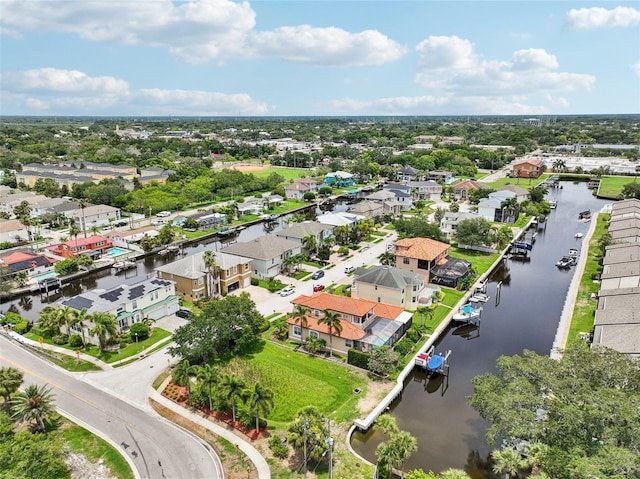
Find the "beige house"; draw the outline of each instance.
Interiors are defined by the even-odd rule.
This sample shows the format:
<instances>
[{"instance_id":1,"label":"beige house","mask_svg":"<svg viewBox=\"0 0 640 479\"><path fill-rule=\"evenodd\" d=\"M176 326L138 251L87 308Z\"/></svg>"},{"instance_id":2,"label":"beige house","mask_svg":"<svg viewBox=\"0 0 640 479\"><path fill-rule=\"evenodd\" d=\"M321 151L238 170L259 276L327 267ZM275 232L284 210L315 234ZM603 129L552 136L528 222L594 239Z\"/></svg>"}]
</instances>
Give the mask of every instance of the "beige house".
<instances>
[{"instance_id":1,"label":"beige house","mask_svg":"<svg viewBox=\"0 0 640 479\"><path fill-rule=\"evenodd\" d=\"M418 273L425 276L429 281L431 270L437 265L446 263L450 245L427 238L405 238L394 243L396 267L405 270Z\"/></svg>"},{"instance_id":2,"label":"beige house","mask_svg":"<svg viewBox=\"0 0 640 479\"><path fill-rule=\"evenodd\" d=\"M244 288L250 285L252 264L250 259L216 252L214 259L219 268L219 278L210 278L209 269L205 266L204 257L204 251L156 268L158 278L170 280L175 282L176 292L183 300L193 303L212 296L211 291L213 291L213 295L226 294L240 288Z\"/></svg>"},{"instance_id":3,"label":"beige house","mask_svg":"<svg viewBox=\"0 0 640 479\"><path fill-rule=\"evenodd\" d=\"M357 268L354 273L354 278L351 293L352 297L398 306L410 310L414 310L421 305L428 305L434 292L439 288L425 290L425 279L422 275L390 266L375 266L368 268Z\"/></svg>"}]
</instances>

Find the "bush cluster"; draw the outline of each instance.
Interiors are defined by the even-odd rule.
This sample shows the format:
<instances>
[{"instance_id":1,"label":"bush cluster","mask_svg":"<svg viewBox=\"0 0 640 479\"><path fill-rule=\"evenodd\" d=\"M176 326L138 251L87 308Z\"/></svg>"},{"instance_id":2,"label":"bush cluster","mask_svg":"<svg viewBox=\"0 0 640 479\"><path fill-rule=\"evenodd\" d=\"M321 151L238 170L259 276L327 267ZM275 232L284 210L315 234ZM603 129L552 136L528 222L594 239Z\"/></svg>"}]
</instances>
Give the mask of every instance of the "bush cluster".
<instances>
[{"instance_id":1,"label":"bush cluster","mask_svg":"<svg viewBox=\"0 0 640 479\"><path fill-rule=\"evenodd\" d=\"M276 458L283 459L288 458L288 447L281 437L276 434L269 439L268 443L269 447Z\"/></svg>"},{"instance_id":2,"label":"bush cluster","mask_svg":"<svg viewBox=\"0 0 640 479\"><path fill-rule=\"evenodd\" d=\"M368 370L370 366L368 366L371 355L367 353L354 349L348 349L347 363L363 369Z\"/></svg>"}]
</instances>

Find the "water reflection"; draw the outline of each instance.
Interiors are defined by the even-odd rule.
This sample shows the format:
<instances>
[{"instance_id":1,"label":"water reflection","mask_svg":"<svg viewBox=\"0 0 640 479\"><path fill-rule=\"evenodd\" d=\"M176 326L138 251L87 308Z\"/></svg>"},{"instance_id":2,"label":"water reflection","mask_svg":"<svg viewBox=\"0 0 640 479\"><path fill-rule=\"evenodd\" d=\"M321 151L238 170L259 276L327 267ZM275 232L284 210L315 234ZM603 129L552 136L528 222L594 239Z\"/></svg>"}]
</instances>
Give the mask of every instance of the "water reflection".
<instances>
[{"instance_id":1,"label":"water reflection","mask_svg":"<svg viewBox=\"0 0 640 479\"><path fill-rule=\"evenodd\" d=\"M558 206L550 215L542 230L538 229L534 246L525 259L513 256L503 261L489 279L487 290L492 299L483 305L481 324L477 330L462 327L458 324L449 328L436 346L436 351L452 351L449 377L439 385L426 378L423 372L413 371L406 380L403 393L390 407L389 412L395 417L400 429L408 431L418 439L419 450L407 462L405 470L420 468L426 471L440 472L448 468L465 469L473 479L493 478L489 456L491 449L484 437L488 426L467 403L465 399L473 393L471 381L475 376L494 371L497 358L501 355L521 354L525 348L543 354L549 354L573 270L559 272L554 263L571 248L580 246L574 236L576 232L586 233L589 225L577 223L577 212L587 209L598 210L606 203L594 197L583 182L577 185L567 184L552 195L558 198ZM371 461L375 461L375 449L383 437L372 429L365 434L355 433L351 443L359 454ZM447 386L442 395L442 384Z\"/></svg>"}]
</instances>

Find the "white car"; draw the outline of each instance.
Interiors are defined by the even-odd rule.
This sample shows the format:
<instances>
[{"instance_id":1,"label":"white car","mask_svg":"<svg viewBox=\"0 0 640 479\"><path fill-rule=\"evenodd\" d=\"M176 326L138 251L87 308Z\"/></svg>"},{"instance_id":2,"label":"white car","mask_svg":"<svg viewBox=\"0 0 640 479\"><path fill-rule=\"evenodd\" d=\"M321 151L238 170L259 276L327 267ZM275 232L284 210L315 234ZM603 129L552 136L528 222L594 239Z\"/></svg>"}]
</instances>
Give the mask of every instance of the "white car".
<instances>
[{"instance_id":1,"label":"white car","mask_svg":"<svg viewBox=\"0 0 640 479\"><path fill-rule=\"evenodd\" d=\"M295 292L295 288L292 286L287 286L279 292L280 296L287 296L292 294Z\"/></svg>"},{"instance_id":2,"label":"white car","mask_svg":"<svg viewBox=\"0 0 640 479\"><path fill-rule=\"evenodd\" d=\"M156 214L157 217L167 217L171 215L171 212L169 211L161 211Z\"/></svg>"},{"instance_id":3,"label":"white car","mask_svg":"<svg viewBox=\"0 0 640 479\"><path fill-rule=\"evenodd\" d=\"M344 272L347 274L352 273L357 268L353 267L355 266L349 265L344 268Z\"/></svg>"}]
</instances>

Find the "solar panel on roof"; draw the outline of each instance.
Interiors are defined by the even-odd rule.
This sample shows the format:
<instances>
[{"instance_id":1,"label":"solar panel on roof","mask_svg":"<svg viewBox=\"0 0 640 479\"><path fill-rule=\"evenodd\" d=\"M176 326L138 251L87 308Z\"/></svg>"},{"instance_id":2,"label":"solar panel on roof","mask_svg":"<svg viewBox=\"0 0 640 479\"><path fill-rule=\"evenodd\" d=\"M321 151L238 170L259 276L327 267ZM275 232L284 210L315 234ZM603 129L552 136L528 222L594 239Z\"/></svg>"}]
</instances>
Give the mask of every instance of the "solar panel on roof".
<instances>
[{"instance_id":1,"label":"solar panel on roof","mask_svg":"<svg viewBox=\"0 0 640 479\"><path fill-rule=\"evenodd\" d=\"M141 286L136 286L130 289L129 292L128 299L130 300L134 299L143 295L146 289L144 285L139 285Z\"/></svg>"},{"instance_id":2,"label":"solar panel on roof","mask_svg":"<svg viewBox=\"0 0 640 479\"><path fill-rule=\"evenodd\" d=\"M93 301L85 297L80 296L76 296L67 300L63 302L63 304L79 311L85 308L89 309L93 305Z\"/></svg>"},{"instance_id":3,"label":"solar panel on roof","mask_svg":"<svg viewBox=\"0 0 640 479\"><path fill-rule=\"evenodd\" d=\"M123 291L123 287L121 287L111 291L108 291L100 295L99 297L105 300L110 302L114 302L118 300L121 295Z\"/></svg>"}]
</instances>

